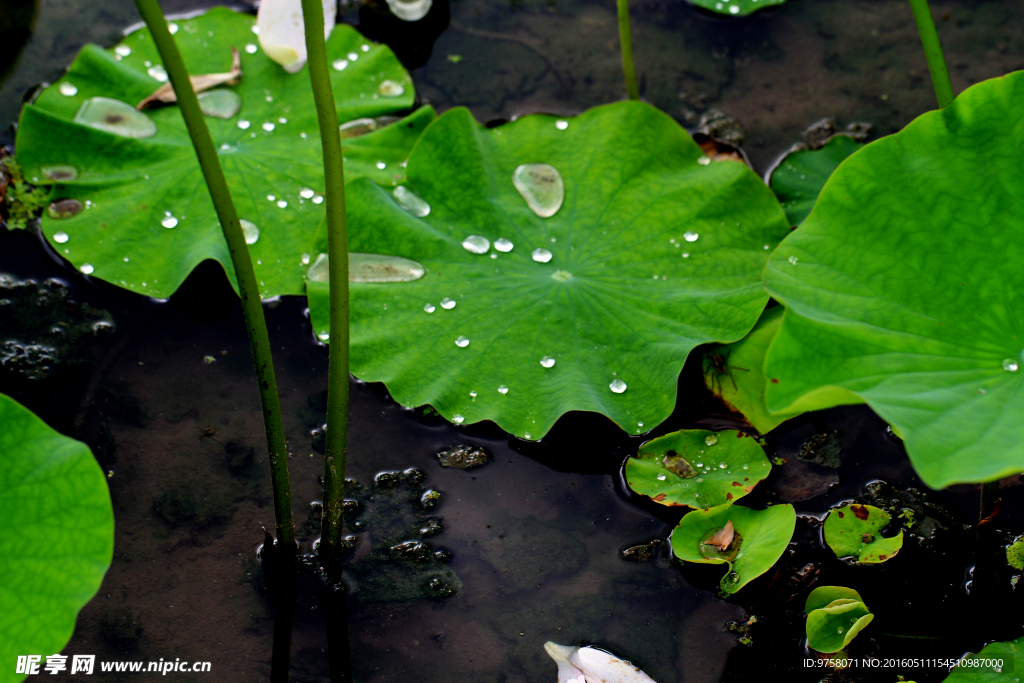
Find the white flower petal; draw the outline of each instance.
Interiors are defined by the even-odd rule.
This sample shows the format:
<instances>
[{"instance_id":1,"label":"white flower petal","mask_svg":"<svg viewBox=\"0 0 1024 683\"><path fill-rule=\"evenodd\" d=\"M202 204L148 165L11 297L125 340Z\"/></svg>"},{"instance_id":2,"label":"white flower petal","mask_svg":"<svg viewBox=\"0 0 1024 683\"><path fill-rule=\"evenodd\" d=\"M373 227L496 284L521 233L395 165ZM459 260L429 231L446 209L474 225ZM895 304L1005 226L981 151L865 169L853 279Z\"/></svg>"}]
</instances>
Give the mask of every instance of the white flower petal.
<instances>
[{"instance_id":1,"label":"white flower petal","mask_svg":"<svg viewBox=\"0 0 1024 683\"><path fill-rule=\"evenodd\" d=\"M588 683L655 683L651 678L636 666L609 653L592 647L584 647L577 650L569 656L570 663L582 671L585 675Z\"/></svg>"},{"instance_id":2,"label":"white flower petal","mask_svg":"<svg viewBox=\"0 0 1024 683\"><path fill-rule=\"evenodd\" d=\"M262 48L269 58L280 64L290 73L298 72L306 62L307 56L301 5L301 0L261 0L257 17L258 39ZM322 0L323 4L325 28L325 39L330 35L335 24L336 14L336 0Z\"/></svg>"},{"instance_id":3,"label":"white flower petal","mask_svg":"<svg viewBox=\"0 0 1024 683\"><path fill-rule=\"evenodd\" d=\"M546 651L556 663L558 667L558 683L585 683L584 673L570 662L570 658L579 648L571 646L564 646L548 641L544 646Z\"/></svg>"}]
</instances>

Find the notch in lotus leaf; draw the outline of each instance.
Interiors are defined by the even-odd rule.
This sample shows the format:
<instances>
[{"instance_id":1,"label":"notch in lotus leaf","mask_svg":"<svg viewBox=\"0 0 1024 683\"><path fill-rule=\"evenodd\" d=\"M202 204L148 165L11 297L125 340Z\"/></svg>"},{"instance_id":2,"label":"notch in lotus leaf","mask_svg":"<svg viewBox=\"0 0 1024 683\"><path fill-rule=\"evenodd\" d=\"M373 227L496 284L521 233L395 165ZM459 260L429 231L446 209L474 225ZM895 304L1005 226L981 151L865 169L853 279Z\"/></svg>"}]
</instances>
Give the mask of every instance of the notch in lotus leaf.
<instances>
[{"instance_id":1,"label":"notch in lotus leaf","mask_svg":"<svg viewBox=\"0 0 1024 683\"><path fill-rule=\"evenodd\" d=\"M808 645L811 649L824 653L833 653L844 649L874 618L857 592L852 589L836 586L820 586L811 592L805 605L805 611L807 615L806 630Z\"/></svg>"},{"instance_id":2,"label":"notch in lotus leaf","mask_svg":"<svg viewBox=\"0 0 1024 683\"><path fill-rule=\"evenodd\" d=\"M426 275L412 282L355 283L352 288L352 372L362 380L384 382L397 401L407 406L430 405L455 424L491 420L519 438L535 440L545 435L561 414L575 409L603 413L632 435L648 432L673 411L683 360L698 343L738 340L752 328L767 301L760 279L761 264L790 226L772 193L742 162L712 163L681 127L664 113L636 101L600 106L568 120L535 114L490 130L478 125L466 109L454 108L431 123L409 157L406 182L390 191L358 178L345 188L351 251L400 257L421 263ZM330 333L326 284L307 279L312 326L319 339ZM309 245L310 254L326 253L324 240Z\"/></svg>"},{"instance_id":3,"label":"notch in lotus leaf","mask_svg":"<svg viewBox=\"0 0 1024 683\"><path fill-rule=\"evenodd\" d=\"M114 527L113 513L106 479L86 445L56 432L30 411L5 395L0 394L0 487L0 516L7 525L0 537L0 574L3 578L4 607L0 612L0 661L13 663L20 654L60 652L72 635L78 611L95 595L112 560Z\"/></svg>"},{"instance_id":4,"label":"notch in lotus leaf","mask_svg":"<svg viewBox=\"0 0 1024 683\"><path fill-rule=\"evenodd\" d=\"M631 489L663 505L708 508L735 501L749 493L755 485L769 474L771 465L757 440L737 431L680 430L649 441L640 447L636 456L627 459L624 469L627 482Z\"/></svg>"},{"instance_id":5,"label":"notch in lotus leaf","mask_svg":"<svg viewBox=\"0 0 1024 683\"><path fill-rule=\"evenodd\" d=\"M881 535L881 530L891 522L890 514L879 508L869 505L851 504L830 511L823 525L825 541L839 558L854 558L858 564L876 564L889 560L899 552L903 543L903 529L895 536L887 538Z\"/></svg>"},{"instance_id":6,"label":"notch in lotus leaf","mask_svg":"<svg viewBox=\"0 0 1024 683\"><path fill-rule=\"evenodd\" d=\"M232 262L179 109L166 89L167 75L148 30L140 28L111 50L85 45L66 75L24 108L16 138L19 159L32 183L54 183L53 202L42 220L42 230L54 249L83 272L144 295L167 298L202 260L217 260L234 284ZM324 209L324 181L319 128L308 74L288 74L259 47L252 16L216 7L200 16L171 23L180 51L198 89L216 84L198 97L247 236L262 297L304 293L305 254ZM327 43L331 81L340 120L370 119L375 129L345 143L345 178L366 177L390 185L404 178L402 162L435 113L429 106L380 129L380 117L397 115L415 103L411 79L389 48L371 43L350 26L336 25ZM137 112L136 105L156 95L165 104Z\"/></svg>"},{"instance_id":7,"label":"notch in lotus leaf","mask_svg":"<svg viewBox=\"0 0 1024 683\"><path fill-rule=\"evenodd\" d=\"M670 540L675 556L681 560L695 563L726 564L728 569L720 584L720 595L724 597L735 593L752 580L769 570L781 557L793 535L796 519L795 509L790 505L776 505L760 511L727 503L707 510L697 510L686 514L672 533Z\"/></svg>"}]
</instances>

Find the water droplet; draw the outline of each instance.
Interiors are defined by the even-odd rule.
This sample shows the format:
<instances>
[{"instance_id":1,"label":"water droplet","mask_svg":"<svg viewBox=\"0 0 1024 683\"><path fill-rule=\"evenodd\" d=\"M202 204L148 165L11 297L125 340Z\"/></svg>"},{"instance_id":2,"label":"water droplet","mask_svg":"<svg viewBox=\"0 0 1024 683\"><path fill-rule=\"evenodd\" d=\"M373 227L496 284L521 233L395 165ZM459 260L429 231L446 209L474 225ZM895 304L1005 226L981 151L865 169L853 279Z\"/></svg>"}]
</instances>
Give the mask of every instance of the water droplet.
<instances>
[{"instance_id":1,"label":"water droplet","mask_svg":"<svg viewBox=\"0 0 1024 683\"><path fill-rule=\"evenodd\" d=\"M122 57L126 57L132 54L132 49L127 45L121 45L115 46L114 51L117 55Z\"/></svg>"},{"instance_id":2,"label":"water droplet","mask_svg":"<svg viewBox=\"0 0 1024 683\"><path fill-rule=\"evenodd\" d=\"M240 219L241 228L247 245L251 245L256 243L260 236L260 232L257 226L253 223L244 219Z\"/></svg>"},{"instance_id":3,"label":"water droplet","mask_svg":"<svg viewBox=\"0 0 1024 683\"><path fill-rule=\"evenodd\" d=\"M315 194L314 190L308 188L300 189L299 196L305 199L311 199Z\"/></svg>"},{"instance_id":4,"label":"water droplet","mask_svg":"<svg viewBox=\"0 0 1024 683\"><path fill-rule=\"evenodd\" d=\"M348 65L348 61L344 59L337 59L332 62L332 66L335 70L340 71L345 69Z\"/></svg>"},{"instance_id":5,"label":"water droplet","mask_svg":"<svg viewBox=\"0 0 1024 683\"><path fill-rule=\"evenodd\" d=\"M58 243L62 244L68 242L69 238L68 234L64 232L58 232L53 235L53 240Z\"/></svg>"},{"instance_id":6,"label":"water droplet","mask_svg":"<svg viewBox=\"0 0 1024 683\"><path fill-rule=\"evenodd\" d=\"M432 5L432 0L387 0L387 3L392 13L398 18L404 21L417 21L423 18L429 11Z\"/></svg>"},{"instance_id":7,"label":"water droplet","mask_svg":"<svg viewBox=\"0 0 1024 683\"><path fill-rule=\"evenodd\" d=\"M571 272L563 270L558 270L551 274L551 278L557 281L566 282L573 279L573 276Z\"/></svg>"},{"instance_id":8,"label":"water droplet","mask_svg":"<svg viewBox=\"0 0 1024 683\"><path fill-rule=\"evenodd\" d=\"M67 81L61 83L58 89L61 95L70 97L76 95L78 92L78 88L73 84Z\"/></svg>"},{"instance_id":9,"label":"water droplet","mask_svg":"<svg viewBox=\"0 0 1024 683\"><path fill-rule=\"evenodd\" d=\"M151 66L147 71L147 73L150 77L159 82L164 83L168 81L168 75L163 66L159 65Z\"/></svg>"},{"instance_id":10,"label":"water droplet","mask_svg":"<svg viewBox=\"0 0 1024 683\"><path fill-rule=\"evenodd\" d=\"M77 199L68 198L55 201L48 206L47 212L50 217L56 219L69 218L81 212L84 208L83 204Z\"/></svg>"},{"instance_id":11,"label":"water droplet","mask_svg":"<svg viewBox=\"0 0 1024 683\"><path fill-rule=\"evenodd\" d=\"M86 263L81 266L80 269L81 272L87 275L94 273L94 267L90 264Z\"/></svg>"},{"instance_id":12,"label":"water droplet","mask_svg":"<svg viewBox=\"0 0 1024 683\"><path fill-rule=\"evenodd\" d=\"M436 310L434 305L429 303L424 306L424 310L428 313L432 313Z\"/></svg>"},{"instance_id":13,"label":"water droplet","mask_svg":"<svg viewBox=\"0 0 1024 683\"><path fill-rule=\"evenodd\" d=\"M362 44L360 50L365 53L369 51L370 47L368 44Z\"/></svg>"},{"instance_id":14,"label":"water droplet","mask_svg":"<svg viewBox=\"0 0 1024 683\"><path fill-rule=\"evenodd\" d=\"M548 250L543 248L539 248L534 250L531 254L532 259L536 262L541 263L546 263L552 260L552 253Z\"/></svg>"},{"instance_id":15,"label":"water droplet","mask_svg":"<svg viewBox=\"0 0 1024 683\"><path fill-rule=\"evenodd\" d=\"M239 120L237 124L237 125L240 129L244 130L249 128L251 124L248 120Z\"/></svg>"},{"instance_id":16,"label":"water droplet","mask_svg":"<svg viewBox=\"0 0 1024 683\"><path fill-rule=\"evenodd\" d=\"M451 310L456 306L457 302L447 297L441 300L441 307L446 310Z\"/></svg>"},{"instance_id":17,"label":"water droplet","mask_svg":"<svg viewBox=\"0 0 1024 683\"><path fill-rule=\"evenodd\" d=\"M395 187L392 193L394 198L401 207L408 212L418 217L424 217L430 214L430 207L428 203L410 190L404 186L400 185Z\"/></svg>"},{"instance_id":18,"label":"water droplet","mask_svg":"<svg viewBox=\"0 0 1024 683\"><path fill-rule=\"evenodd\" d=\"M303 265L308 265L310 261L310 255L307 253L303 253L300 260Z\"/></svg>"},{"instance_id":19,"label":"water droplet","mask_svg":"<svg viewBox=\"0 0 1024 683\"><path fill-rule=\"evenodd\" d=\"M416 261L396 256L350 252L349 257L349 283L390 283L415 281L423 276L426 272L425 268ZM329 282L329 259L327 254L319 254L307 272L307 279L318 282Z\"/></svg>"},{"instance_id":20,"label":"water droplet","mask_svg":"<svg viewBox=\"0 0 1024 683\"><path fill-rule=\"evenodd\" d=\"M549 368L553 367L556 363L555 359L549 356L544 356L540 361L541 366L545 368Z\"/></svg>"},{"instance_id":21,"label":"water droplet","mask_svg":"<svg viewBox=\"0 0 1024 683\"><path fill-rule=\"evenodd\" d=\"M738 14L740 10L739 6L735 5L731 5L729 9L730 14Z\"/></svg>"},{"instance_id":22,"label":"water droplet","mask_svg":"<svg viewBox=\"0 0 1024 683\"><path fill-rule=\"evenodd\" d=\"M845 630L842 627L838 627L837 629L837 633L839 634L843 634Z\"/></svg>"},{"instance_id":23,"label":"water droplet","mask_svg":"<svg viewBox=\"0 0 1024 683\"><path fill-rule=\"evenodd\" d=\"M749 465L743 465L742 468L744 470L749 470Z\"/></svg>"},{"instance_id":24,"label":"water droplet","mask_svg":"<svg viewBox=\"0 0 1024 683\"><path fill-rule=\"evenodd\" d=\"M386 167L386 163L382 161L378 161L377 163L376 161L376 168L380 170L384 170Z\"/></svg>"},{"instance_id":25,"label":"water droplet","mask_svg":"<svg viewBox=\"0 0 1024 683\"><path fill-rule=\"evenodd\" d=\"M514 248L514 244L509 240L503 237L497 239L494 243L494 247L497 251L505 253L510 252Z\"/></svg>"},{"instance_id":26,"label":"water droplet","mask_svg":"<svg viewBox=\"0 0 1024 683\"><path fill-rule=\"evenodd\" d=\"M347 54L347 57L350 62L353 62L357 60L359 56L357 53L351 52Z\"/></svg>"},{"instance_id":27,"label":"water droplet","mask_svg":"<svg viewBox=\"0 0 1024 683\"><path fill-rule=\"evenodd\" d=\"M271 122L264 122L262 125L263 130L270 132L274 130L275 128L275 124Z\"/></svg>"},{"instance_id":28,"label":"water droplet","mask_svg":"<svg viewBox=\"0 0 1024 683\"><path fill-rule=\"evenodd\" d=\"M385 97L397 97L403 95L405 91L404 86L396 81L390 79L382 81L378 88L380 94Z\"/></svg>"},{"instance_id":29,"label":"water droplet","mask_svg":"<svg viewBox=\"0 0 1024 683\"><path fill-rule=\"evenodd\" d=\"M691 231L687 231L684 235L684 239L688 242L695 242L699 237L699 233Z\"/></svg>"},{"instance_id":30,"label":"water droplet","mask_svg":"<svg viewBox=\"0 0 1024 683\"><path fill-rule=\"evenodd\" d=\"M710 165L711 161L710 157L706 156L703 156L699 157L697 161L699 165L705 166Z\"/></svg>"},{"instance_id":31,"label":"water droplet","mask_svg":"<svg viewBox=\"0 0 1024 683\"><path fill-rule=\"evenodd\" d=\"M330 336L328 332L323 332L318 335L318 338L322 341L328 341Z\"/></svg>"},{"instance_id":32,"label":"water droplet","mask_svg":"<svg viewBox=\"0 0 1024 683\"><path fill-rule=\"evenodd\" d=\"M558 130L566 130L568 127L568 121L563 120L559 120L554 124Z\"/></svg>"},{"instance_id":33,"label":"water droplet","mask_svg":"<svg viewBox=\"0 0 1024 683\"><path fill-rule=\"evenodd\" d=\"M198 99L201 111L207 116L224 119L229 119L235 116L241 108L241 97L233 91L224 89L216 89L199 94Z\"/></svg>"},{"instance_id":34,"label":"water droplet","mask_svg":"<svg viewBox=\"0 0 1024 683\"><path fill-rule=\"evenodd\" d=\"M726 578L729 583L734 585L740 582L740 577L737 572L733 571L728 574Z\"/></svg>"},{"instance_id":35,"label":"water droplet","mask_svg":"<svg viewBox=\"0 0 1024 683\"><path fill-rule=\"evenodd\" d=\"M788 257L788 262L793 265L796 265L798 262L798 258L794 255L792 255Z\"/></svg>"},{"instance_id":36,"label":"water droplet","mask_svg":"<svg viewBox=\"0 0 1024 683\"><path fill-rule=\"evenodd\" d=\"M171 35L175 35L178 31L180 27L175 23L171 22L167 24L168 30Z\"/></svg>"},{"instance_id":37,"label":"water droplet","mask_svg":"<svg viewBox=\"0 0 1024 683\"><path fill-rule=\"evenodd\" d=\"M727 463L726 462L722 462L719 464L719 468L722 469L726 469L727 465Z\"/></svg>"},{"instance_id":38,"label":"water droplet","mask_svg":"<svg viewBox=\"0 0 1024 683\"><path fill-rule=\"evenodd\" d=\"M508 389L509 388L504 385L500 385L497 390L500 394L504 395L508 393Z\"/></svg>"},{"instance_id":39,"label":"water droplet","mask_svg":"<svg viewBox=\"0 0 1024 683\"><path fill-rule=\"evenodd\" d=\"M485 237L477 235L470 235L463 240L462 245L467 251L476 254L485 254L490 248L490 241Z\"/></svg>"},{"instance_id":40,"label":"water droplet","mask_svg":"<svg viewBox=\"0 0 1024 683\"><path fill-rule=\"evenodd\" d=\"M452 418L452 422L456 424L462 424L464 421L464 416L460 414L455 414Z\"/></svg>"},{"instance_id":41,"label":"water droplet","mask_svg":"<svg viewBox=\"0 0 1024 683\"><path fill-rule=\"evenodd\" d=\"M103 97L92 97L83 103L74 118L74 122L83 125L109 133L128 138L147 138L155 135L157 128L153 121L130 105L115 99Z\"/></svg>"},{"instance_id":42,"label":"water droplet","mask_svg":"<svg viewBox=\"0 0 1024 683\"><path fill-rule=\"evenodd\" d=\"M700 483L704 481L702 477L696 477L694 480L695 482Z\"/></svg>"},{"instance_id":43,"label":"water droplet","mask_svg":"<svg viewBox=\"0 0 1024 683\"><path fill-rule=\"evenodd\" d=\"M1008 358L1003 360L1002 364L1002 368L1006 371L1011 372L1016 372L1018 369L1018 363L1012 359Z\"/></svg>"},{"instance_id":44,"label":"water droplet","mask_svg":"<svg viewBox=\"0 0 1024 683\"><path fill-rule=\"evenodd\" d=\"M617 394L623 393L627 388L627 384L620 379L614 379L609 385L610 390Z\"/></svg>"},{"instance_id":45,"label":"water droplet","mask_svg":"<svg viewBox=\"0 0 1024 683\"><path fill-rule=\"evenodd\" d=\"M561 207L564 197L564 183L557 169L550 165L541 163L534 164L524 164L517 167L512 175L513 184L531 209L539 216L545 218L553 216Z\"/></svg>"},{"instance_id":46,"label":"water droplet","mask_svg":"<svg viewBox=\"0 0 1024 683\"><path fill-rule=\"evenodd\" d=\"M660 481L665 481L667 478L668 477L664 474L660 474L655 478Z\"/></svg>"},{"instance_id":47,"label":"water droplet","mask_svg":"<svg viewBox=\"0 0 1024 683\"><path fill-rule=\"evenodd\" d=\"M319 204L323 202L325 198L321 195L316 195L311 201L315 204Z\"/></svg>"},{"instance_id":48,"label":"water droplet","mask_svg":"<svg viewBox=\"0 0 1024 683\"><path fill-rule=\"evenodd\" d=\"M718 438L716 434L711 434L706 437L704 441L707 446L712 446L718 443Z\"/></svg>"},{"instance_id":49,"label":"water droplet","mask_svg":"<svg viewBox=\"0 0 1024 683\"><path fill-rule=\"evenodd\" d=\"M460 336L456 338L455 343L457 347L464 348L470 344L470 340L464 336Z\"/></svg>"},{"instance_id":50,"label":"water droplet","mask_svg":"<svg viewBox=\"0 0 1024 683\"><path fill-rule=\"evenodd\" d=\"M699 462L697 464L696 462L696 467L701 468L703 467L703 463Z\"/></svg>"},{"instance_id":51,"label":"water droplet","mask_svg":"<svg viewBox=\"0 0 1024 683\"><path fill-rule=\"evenodd\" d=\"M58 166L44 167L41 170L44 176L52 180L59 181L68 181L75 180L78 175L78 169L69 165L56 165Z\"/></svg>"},{"instance_id":52,"label":"water droplet","mask_svg":"<svg viewBox=\"0 0 1024 683\"><path fill-rule=\"evenodd\" d=\"M253 44L250 43L245 46L245 52L249 54L254 54L256 53L258 49L257 45Z\"/></svg>"},{"instance_id":53,"label":"water droplet","mask_svg":"<svg viewBox=\"0 0 1024 683\"><path fill-rule=\"evenodd\" d=\"M172 216L168 216L161 220L161 224L164 228L171 229L175 228L178 224L178 219Z\"/></svg>"}]
</instances>

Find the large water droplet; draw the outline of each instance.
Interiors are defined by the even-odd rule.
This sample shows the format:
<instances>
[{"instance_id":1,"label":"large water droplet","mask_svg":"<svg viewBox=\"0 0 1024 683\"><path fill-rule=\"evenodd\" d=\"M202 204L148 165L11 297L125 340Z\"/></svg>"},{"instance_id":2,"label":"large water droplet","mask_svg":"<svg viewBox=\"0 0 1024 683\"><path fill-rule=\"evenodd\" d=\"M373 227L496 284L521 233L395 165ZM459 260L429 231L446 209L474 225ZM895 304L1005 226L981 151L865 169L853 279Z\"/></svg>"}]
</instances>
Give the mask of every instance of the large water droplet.
<instances>
[{"instance_id":1,"label":"large water droplet","mask_svg":"<svg viewBox=\"0 0 1024 683\"><path fill-rule=\"evenodd\" d=\"M451 310L456 306L457 302L451 298L445 297L441 302L441 307L446 310Z\"/></svg>"},{"instance_id":2,"label":"large water droplet","mask_svg":"<svg viewBox=\"0 0 1024 683\"><path fill-rule=\"evenodd\" d=\"M663 474L659 474L656 478L660 481L664 481L667 479L667 475Z\"/></svg>"},{"instance_id":3,"label":"large water droplet","mask_svg":"<svg viewBox=\"0 0 1024 683\"><path fill-rule=\"evenodd\" d=\"M300 197L306 199L310 199L314 197L315 191L311 189L307 188L302 188L299 193Z\"/></svg>"},{"instance_id":4,"label":"large water droplet","mask_svg":"<svg viewBox=\"0 0 1024 683\"><path fill-rule=\"evenodd\" d=\"M558 130L566 130L568 127L568 121L563 120L559 120L554 124Z\"/></svg>"},{"instance_id":5,"label":"large water droplet","mask_svg":"<svg viewBox=\"0 0 1024 683\"><path fill-rule=\"evenodd\" d=\"M684 239L688 242L695 242L699 237L699 233L692 231L687 231L684 235Z\"/></svg>"},{"instance_id":6,"label":"large water droplet","mask_svg":"<svg viewBox=\"0 0 1024 683\"><path fill-rule=\"evenodd\" d=\"M513 183L530 208L539 216L545 218L553 216L561 207L564 197L564 183L557 169L550 165L541 163L520 165L515 170L512 177Z\"/></svg>"},{"instance_id":7,"label":"large water droplet","mask_svg":"<svg viewBox=\"0 0 1024 683\"><path fill-rule=\"evenodd\" d=\"M455 414L452 418L452 422L456 424L462 424L464 421L464 416L460 414Z\"/></svg>"},{"instance_id":8,"label":"large water droplet","mask_svg":"<svg viewBox=\"0 0 1024 683\"><path fill-rule=\"evenodd\" d=\"M287 200L283 200L278 200L276 203L277 207L282 209L287 208L288 204Z\"/></svg>"},{"instance_id":9,"label":"large water droplet","mask_svg":"<svg viewBox=\"0 0 1024 683\"><path fill-rule=\"evenodd\" d=\"M627 388L627 384L620 379L614 379L609 385L610 390L617 394L623 393Z\"/></svg>"},{"instance_id":10,"label":"large water droplet","mask_svg":"<svg viewBox=\"0 0 1024 683\"><path fill-rule=\"evenodd\" d=\"M53 240L58 243L62 244L68 242L69 238L68 234L64 232L58 232L53 235Z\"/></svg>"},{"instance_id":11,"label":"large water droplet","mask_svg":"<svg viewBox=\"0 0 1024 683\"><path fill-rule=\"evenodd\" d=\"M417 21L423 18L429 11L432 6L432 0L387 0L387 3L393 14L398 18L404 21Z\"/></svg>"},{"instance_id":12,"label":"large water droplet","mask_svg":"<svg viewBox=\"0 0 1024 683\"><path fill-rule=\"evenodd\" d=\"M405 91L404 86L396 81L388 79L381 82L378 88L380 94L385 97L397 97L402 95Z\"/></svg>"},{"instance_id":13,"label":"large water droplet","mask_svg":"<svg viewBox=\"0 0 1024 683\"><path fill-rule=\"evenodd\" d=\"M477 235L470 235L463 240L462 245L467 251L476 254L485 254L490 248L490 241L485 237Z\"/></svg>"},{"instance_id":14,"label":"large water droplet","mask_svg":"<svg viewBox=\"0 0 1024 683\"><path fill-rule=\"evenodd\" d=\"M69 165L56 165L58 166L43 167L41 170L44 176L49 179L60 182L67 181L71 181L76 179L78 175L78 169Z\"/></svg>"},{"instance_id":15,"label":"large water droplet","mask_svg":"<svg viewBox=\"0 0 1024 683\"><path fill-rule=\"evenodd\" d=\"M551 278L557 281L566 282L573 279L573 276L571 272L563 270L558 270L551 274Z\"/></svg>"},{"instance_id":16,"label":"large water droplet","mask_svg":"<svg viewBox=\"0 0 1024 683\"><path fill-rule=\"evenodd\" d=\"M239 95L232 90L222 89L216 89L199 94L198 99L201 111L207 116L224 119L229 119L237 115L241 107L241 100Z\"/></svg>"},{"instance_id":17,"label":"large water droplet","mask_svg":"<svg viewBox=\"0 0 1024 683\"><path fill-rule=\"evenodd\" d=\"M460 336L456 338L455 343L457 347L464 348L470 344L470 340L464 336Z\"/></svg>"},{"instance_id":18,"label":"large water droplet","mask_svg":"<svg viewBox=\"0 0 1024 683\"><path fill-rule=\"evenodd\" d=\"M164 67L158 64L151 67L147 70L147 73L150 77L159 82L164 83L168 81L168 75Z\"/></svg>"},{"instance_id":19,"label":"large water droplet","mask_svg":"<svg viewBox=\"0 0 1024 683\"><path fill-rule=\"evenodd\" d=\"M48 215L52 218L58 219L69 218L81 212L85 207L79 200L71 198L56 200L50 204L47 209Z\"/></svg>"},{"instance_id":20,"label":"large water droplet","mask_svg":"<svg viewBox=\"0 0 1024 683\"><path fill-rule=\"evenodd\" d=\"M430 208L429 204L406 187L401 185L395 187L392 194L399 205L408 212L418 217L424 217L430 214Z\"/></svg>"},{"instance_id":21,"label":"large water droplet","mask_svg":"<svg viewBox=\"0 0 1024 683\"><path fill-rule=\"evenodd\" d=\"M94 267L90 264L87 263L82 265L79 269L82 273L88 275L94 273Z\"/></svg>"},{"instance_id":22,"label":"large water droplet","mask_svg":"<svg viewBox=\"0 0 1024 683\"><path fill-rule=\"evenodd\" d=\"M349 283L391 283L415 281L423 276L426 272L425 268L417 262L403 257L351 252L349 256ZM329 282L329 259L327 254L320 254L307 271L307 278L312 281L321 282Z\"/></svg>"},{"instance_id":23,"label":"large water droplet","mask_svg":"<svg viewBox=\"0 0 1024 683\"><path fill-rule=\"evenodd\" d=\"M255 244L258 240L260 236L260 232L257 226L253 223L244 219L239 219L246 244L249 245Z\"/></svg>"},{"instance_id":24,"label":"large water droplet","mask_svg":"<svg viewBox=\"0 0 1024 683\"><path fill-rule=\"evenodd\" d=\"M76 95L78 92L78 88L73 84L67 81L61 83L58 89L61 95L70 97Z\"/></svg>"},{"instance_id":25,"label":"large water droplet","mask_svg":"<svg viewBox=\"0 0 1024 683\"><path fill-rule=\"evenodd\" d=\"M531 254L532 259L536 262L542 263L546 263L552 260L552 253L548 250L543 248L539 248L534 250Z\"/></svg>"},{"instance_id":26,"label":"large water droplet","mask_svg":"<svg viewBox=\"0 0 1024 683\"><path fill-rule=\"evenodd\" d=\"M497 251L505 253L509 252L513 250L514 246L513 242L507 239L502 237L497 239L494 243L494 247Z\"/></svg>"},{"instance_id":27,"label":"large water droplet","mask_svg":"<svg viewBox=\"0 0 1024 683\"><path fill-rule=\"evenodd\" d=\"M84 101L74 118L74 122L86 126L123 137L134 138L146 138L154 136L158 128L153 121L130 105L120 101L104 97L93 97Z\"/></svg>"},{"instance_id":28,"label":"large water droplet","mask_svg":"<svg viewBox=\"0 0 1024 683\"><path fill-rule=\"evenodd\" d=\"M175 228L178 224L178 219L172 216L167 216L161 220L161 224L164 228L171 229Z\"/></svg>"},{"instance_id":29,"label":"large water droplet","mask_svg":"<svg viewBox=\"0 0 1024 683\"><path fill-rule=\"evenodd\" d=\"M115 54L121 57L126 57L132 54L132 49L127 45L121 45L115 46L114 50Z\"/></svg>"},{"instance_id":30,"label":"large water droplet","mask_svg":"<svg viewBox=\"0 0 1024 683\"><path fill-rule=\"evenodd\" d=\"M1011 372L1016 372L1019 368L1018 364L1014 359L1008 358L1003 360L1002 364L1002 368L1006 371Z\"/></svg>"},{"instance_id":31,"label":"large water droplet","mask_svg":"<svg viewBox=\"0 0 1024 683\"><path fill-rule=\"evenodd\" d=\"M500 385L497 390L499 393L503 395L508 393L508 387L504 385Z\"/></svg>"},{"instance_id":32,"label":"large water droplet","mask_svg":"<svg viewBox=\"0 0 1024 683\"><path fill-rule=\"evenodd\" d=\"M556 363L555 359L549 356L544 356L540 361L541 366L545 368L549 368L553 367Z\"/></svg>"},{"instance_id":33,"label":"large water droplet","mask_svg":"<svg viewBox=\"0 0 1024 683\"><path fill-rule=\"evenodd\" d=\"M168 30L171 35L175 35L179 29L179 25L170 21L167 26L168 26Z\"/></svg>"},{"instance_id":34,"label":"large water droplet","mask_svg":"<svg viewBox=\"0 0 1024 683\"><path fill-rule=\"evenodd\" d=\"M710 434L704 440L706 445L712 446L718 443L718 437L714 434Z\"/></svg>"}]
</instances>

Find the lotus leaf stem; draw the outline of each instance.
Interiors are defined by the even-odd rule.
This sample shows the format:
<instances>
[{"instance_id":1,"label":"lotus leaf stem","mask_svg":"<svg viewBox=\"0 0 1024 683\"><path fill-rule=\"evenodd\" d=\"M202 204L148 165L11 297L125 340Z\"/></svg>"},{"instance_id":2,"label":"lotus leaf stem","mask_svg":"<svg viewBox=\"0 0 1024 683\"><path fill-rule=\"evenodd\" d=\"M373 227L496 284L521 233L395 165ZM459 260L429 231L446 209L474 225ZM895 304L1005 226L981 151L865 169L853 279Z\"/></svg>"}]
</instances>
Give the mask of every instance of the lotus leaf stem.
<instances>
[{"instance_id":1,"label":"lotus leaf stem","mask_svg":"<svg viewBox=\"0 0 1024 683\"><path fill-rule=\"evenodd\" d=\"M280 402L271 353L271 348L255 272L238 216L212 139L180 53L168 29L167 23L157 0L135 0L135 4L151 33L177 97L177 101L193 145L227 243L236 275L253 356L263 411L264 424L267 438L274 495L278 547L288 553L296 548L285 440Z\"/></svg>"},{"instance_id":2,"label":"lotus leaf stem","mask_svg":"<svg viewBox=\"0 0 1024 683\"><path fill-rule=\"evenodd\" d=\"M617 7L622 59L628 100L639 100L639 94L633 60L628 0L617 0Z\"/></svg>"},{"instance_id":3,"label":"lotus leaf stem","mask_svg":"<svg viewBox=\"0 0 1024 683\"><path fill-rule=\"evenodd\" d=\"M330 77L324 35L324 20L321 0L302 0L308 66L321 134L325 174L326 220L328 235L330 309L327 423L323 493L324 498L319 554L327 561L334 559L341 551L342 510L347 449L349 394L349 306L348 261L343 161L338 119Z\"/></svg>"},{"instance_id":4,"label":"lotus leaf stem","mask_svg":"<svg viewBox=\"0 0 1024 683\"><path fill-rule=\"evenodd\" d=\"M937 98L940 108L944 108L951 104L954 98L950 79L932 15L927 0L909 0L922 42Z\"/></svg>"}]
</instances>

